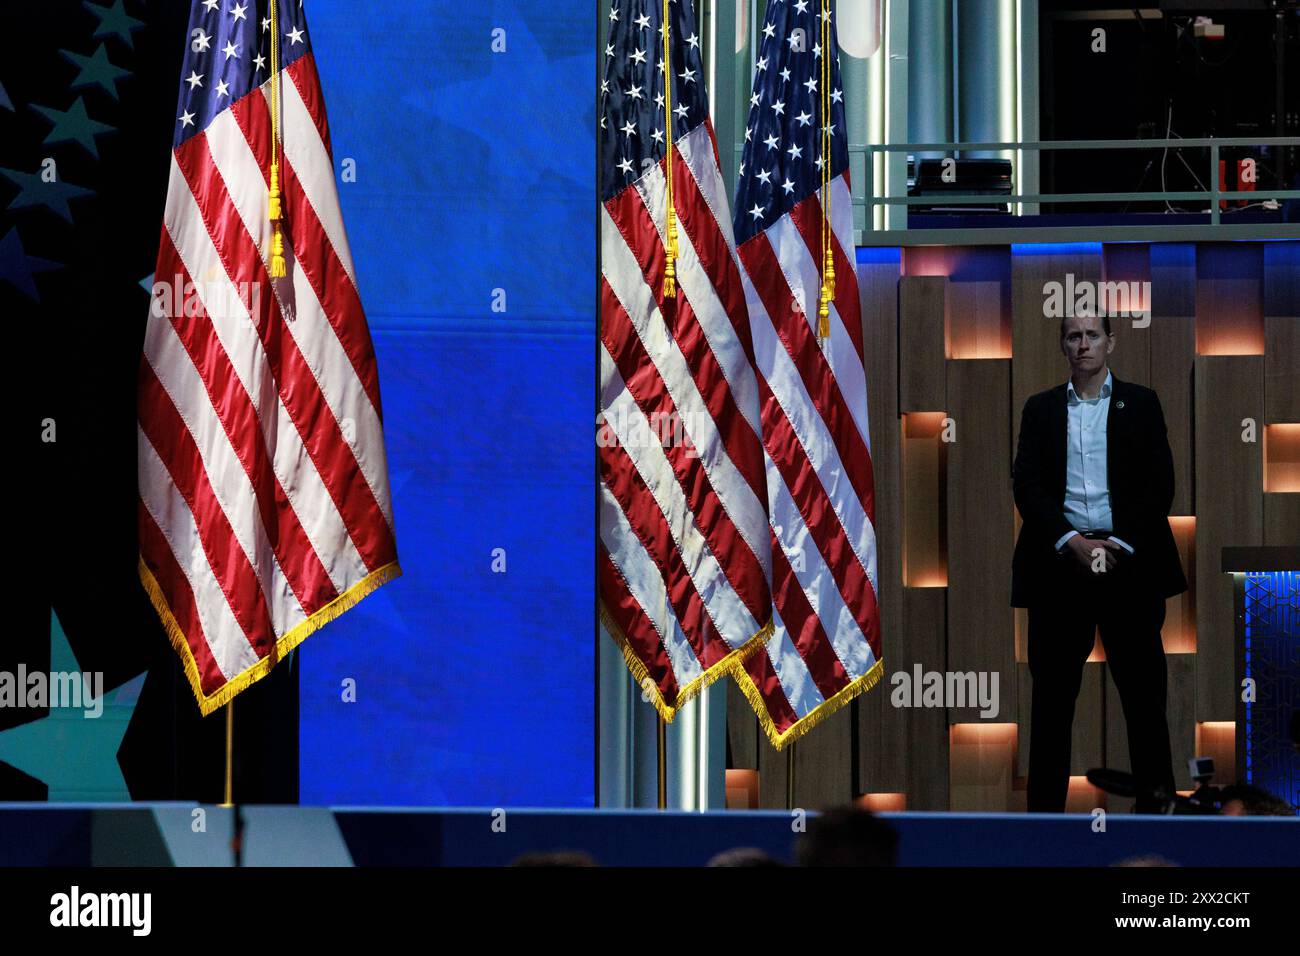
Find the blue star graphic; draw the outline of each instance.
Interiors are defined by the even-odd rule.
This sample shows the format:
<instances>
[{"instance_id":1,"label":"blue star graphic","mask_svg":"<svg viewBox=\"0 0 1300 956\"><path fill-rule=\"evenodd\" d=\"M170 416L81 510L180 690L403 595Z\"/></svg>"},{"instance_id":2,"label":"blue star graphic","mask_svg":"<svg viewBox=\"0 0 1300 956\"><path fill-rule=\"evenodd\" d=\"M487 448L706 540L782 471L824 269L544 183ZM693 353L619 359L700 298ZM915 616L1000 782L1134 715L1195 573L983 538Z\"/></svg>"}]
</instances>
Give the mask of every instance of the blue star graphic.
<instances>
[{"instance_id":1,"label":"blue star graphic","mask_svg":"<svg viewBox=\"0 0 1300 956\"><path fill-rule=\"evenodd\" d=\"M21 187L21 191L8 205L8 210L44 205L67 221L72 223L72 214L68 204L69 200L94 195L92 190L59 181L47 182L39 175L26 173L10 169L0 168L0 175Z\"/></svg>"},{"instance_id":2,"label":"blue star graphic","mask_svg":"<svg viewBox=\"0 0 1300 956\"><path fill-rule=\"evenodd\" d=\"M118 79L130 75L131 71L120 68L112 64L108 59L105 45L101 43L93 55L86 56L66 50L58 51L66 58L79 67L78 77L70 84L73 90L99 85L115 99L119 98L115 83Z\"/></svg>"},{"instance_id":3,"label":"blue star graphic","mask_svg":"<svg viewBox=\"0 0 1300 956\"><path fill-rule=\"evenodd\" d=\"M96 718L87 717L85 709L74 707L51 707L46 717L0 733L0 759L48 785L50 801L128 801L130 795L116 756L134 710L145 675L141 673L114 692L104 694L102 714ZM51 612L51 672L80 672L79 667L58 618Z\"/></svg>"},{"instance_id":4,"label":"blue star graphic","mask_svg":"<svg viewBox=\"0 0 1300 956\"><path fill-rule=\"evenodd\" d=\"M144 22L131 17L124 12L124 0L116 0L112 7L102 7L84 1L83 6L99 18L100 24L93 35L94 39L115 35L120 37L133 50L132 32L145 26Z\"/></svg>"},{"instance_id":5,"label":"blue star graphic","mask_svg":"<svg viewBox=\"0 0 1300 956\"><path fill-rule=\"evenodd\" d=\"M18 231L12 228L0 241L0 280L9 283L34 301L40 301L33 274L62 268L63 264L26 255Z\"/></svg>"},{"instance_id":6,"label":"blue star graphic","mask_svg":"<svg viewBox=\"0 0 1300 956\"><path fill-rule=\"evenodd\" d=\"M33 104L32 108L43 115L53 124L53 128L43 142L47 144L55 144L63 142L77 142L98 160L98 153L95 137L115 131L115 128L90 119L86 111L83 97L79 97L68 110L62 111L47 107Z\"/></svg>"}]
</instances>

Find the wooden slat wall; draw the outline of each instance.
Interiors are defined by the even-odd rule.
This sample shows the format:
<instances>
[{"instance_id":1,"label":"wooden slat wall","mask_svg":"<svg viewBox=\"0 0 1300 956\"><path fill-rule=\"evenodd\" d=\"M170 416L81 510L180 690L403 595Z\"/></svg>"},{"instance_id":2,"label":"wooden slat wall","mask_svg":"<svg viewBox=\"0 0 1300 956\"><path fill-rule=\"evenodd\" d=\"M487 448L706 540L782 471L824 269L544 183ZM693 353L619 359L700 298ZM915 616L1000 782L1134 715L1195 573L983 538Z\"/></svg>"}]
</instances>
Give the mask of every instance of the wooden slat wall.
<instances>
[{"instance_id":1,"label":"wooden slat wall","mask_svg":"<svg viewBox=\"0 0 1300 956\"><path fill-rule=\"evenodd\" d=\"M945 292L947 281L944 277L904 276L899 281L899 355L907 357L899 366L900 412L942 411L945 407Z\"/></svg>"},{"instance_id":2,"label":"wooden slat wall","mask_svg":"<svg viewBox=\"0 0 1300 956\"><path fill-rule=\"evenodd\" d=\"M1219 556L1223 547L1263 544L1263 480L1262 457L1263 433L1263 356L1236 356L1198 356L1195 368L1195 457L1198 499L1206 505L1198 510L1196 526L1197 652L1196 657L1197 715L1200 720L1234 720L1235 711L1234 615L1231 577L1220 572ZM1252 421L1255 441L1243 441L1243 436Z\"/></svg>"},{"instance_id":3,"label":"wooden slat wall","mask_svg":"<svg viewBox=\"0 0 1300 956\"><path fill-rule=\"evenodd\" d=\"M1300 422L1300 251L1296 244L1234 244L1068 245L1040 254L1018 247L908 249L898 257L874 251L859 267L868 377L885 673L882 683L796 744L796 803L809 808L848 803L862 794L905 794L908 810L1023 809L1031 698L1027 666L1015 663L1015 625L1008 603L1011 552L1017 527L1010 491L1010 466L1025 398L1066 380L1067 368L1059 349L1059 320L1044 315L1044 285L1050 281L1150 281L1151 325L1137 329L1129 318L1112 319L1118 343L1111 363L1118 377L1156 388L1164 409L1177 473L1173 523L1192 590L1170 600L1164 637L1169 673L1169 717L1177 779L1186 786L1186 761L1196 752L1198 726L1234 717L1232 583L1217 570L1222 546L1300 541L1300 493L1263 493L1264 424ZM1102 765L1128 769L1128 747L1122 709L1104 660L1089 661L1076 710L1072 774ZM891 675L924 671L998 671L1002 713L982 723L977 711L893 706ZM727 697L731 766L760 769L763 806L785 807L786 759L763 740L747 703L732 689ZM1073 778L1070 807L1127 810L1128 801L1107 799ZM955 420L956 442L904 437L904 414L911 434L926 434L943 414ZM917 569L929 587L905 586L904 557ZM924 534L905 528L905 514L924 512ZM1257 442L1241 441L1245 418L1255 421ZM1206 740L1227 732L1211 723Z\"/></svg>"},{"instance_id":4,"label":"wooden slat wall","mask_svg":"<svg viewBox=\"0 0 1300 956\"><path fill-rule=\"evenodd\" d=\"M1169 441L1175 465L1175 495L1171 513L1177 515L1194 514L1194 496L1192 434L1192 375L1196 346L1196 248L1191 243L1153 246L1150 251L1152 304L1150 367L1150 387L1156 390L1165 414Z\"/></svg>"},{"instance_id":5,"label":"wooden slat wall","mask_svg":"<svg viewBox=\"0 0 1300 956\"><path fill-rule=\"evenodd\" d=\"M858 278L863 320L864 348L868 372L869 417L876 498L877 570L886 677L876 688L858 698L852 711L857 721L859 746L859 776L851 796L867 792L897 792L906 790L906 749L897 712L888 706L887 675L894 670L893 657L906 655L912 629L903 627L902 520L900 475L901 439L898 372L900 361L898 326L900 259L859 263ZM839 759L850 762L853 755L845 753Z\"/></svg>"},{"instance_id":6,"label":"wooden slat wall","mask_svg":"<svg viewBox=\"0 0 1300 956\"><path fill-rule=\"evenodd\" d=\"M1136 318L1112 317L1111 324L1116 340L1116 347L1108 363L1117 378L1150 387L1151 367L1152 322L1150 316ZM1125 283L1126 290L1136 283L1138 302L1131 302L1126 299L1111 305L1112 310L1124 304L1129 306L1128 311L1136 311L1133 307L1146 308L1150 305L1140 290L1148 288L1151 278L1150 245L1135 243L1131 244L1108 244L1103 247L1102 264L1102 283Z\"/></svg>"},{"instance_id":7,"label":"wooden slat wall","mask_svg":"<svg viewBox=\"0 0 1300 956\"><path fill-rule=\"evenodd\" d=\"M1267 423L1300 422L1300 243L1269 244L1265 249L1263 289L1265 378L1265 419Z\"/></svg>"},{"instance_id":8,"label":"wooden slat wall","mask_svg":"<svg viewBox=\"0 0 1300 956\"><path fill-rule=\"evenodd\" d=\"M1014 620L1010 600L1009 572L1013 545L1013 505L1011 497L1011 439L1008 421L1011 360L983 360L950 360L948 367L948 408L956 428L956 440L948 445L947 510L949 532L947 542L949 603L961 612L950 616L948 626L947 668L952 671L998 672L1007 713L1014 713L1015 672L1014 663ZM950 723L979 720L972 709L954 709L949 712Z\"/></svg>"},{"instance_id":9,"label":"wooden slat wall","mask_svg":"<svg viewBox=\"0 0 1300 956\"><path fill-rule=\"evenodd\" d=\"M1100 246L1095 253L1089 245L1080 245L1079 250L1054 253L1020 253L1012 256L1012 357L1011 432L1013 444L1019 434L1020 416L1025 402L1031 395L1062 383L1068 378L1068 366L1060 347L1060 318L1045 315L1045 286L1051 282L1065 283L1068 274L1072 274L1076 284L1081 281L1098 282L1101 276Z\"/></svg>"}]
</instances>

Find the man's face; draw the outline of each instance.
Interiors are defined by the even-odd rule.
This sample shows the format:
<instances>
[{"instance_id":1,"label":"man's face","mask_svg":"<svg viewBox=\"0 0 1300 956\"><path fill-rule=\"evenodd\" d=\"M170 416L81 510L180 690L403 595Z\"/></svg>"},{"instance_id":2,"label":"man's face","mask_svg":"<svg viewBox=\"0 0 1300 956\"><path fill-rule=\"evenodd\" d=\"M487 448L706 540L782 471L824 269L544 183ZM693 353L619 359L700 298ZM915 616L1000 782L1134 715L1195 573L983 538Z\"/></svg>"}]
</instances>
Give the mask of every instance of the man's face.
<instances>
[{"instance_id":1,"label":"man's face","mask_svg":"<svg viewBox=\"0 0 1300 956\"><path fill-rule=\"evenodd\" d=\"M1102 319L1097 316L1075 316L1066 319L1061 347L1074 373L1092 373L1101 368L1114 347L1114 337L1106 334Z\"/></svg>"}]
</instances>

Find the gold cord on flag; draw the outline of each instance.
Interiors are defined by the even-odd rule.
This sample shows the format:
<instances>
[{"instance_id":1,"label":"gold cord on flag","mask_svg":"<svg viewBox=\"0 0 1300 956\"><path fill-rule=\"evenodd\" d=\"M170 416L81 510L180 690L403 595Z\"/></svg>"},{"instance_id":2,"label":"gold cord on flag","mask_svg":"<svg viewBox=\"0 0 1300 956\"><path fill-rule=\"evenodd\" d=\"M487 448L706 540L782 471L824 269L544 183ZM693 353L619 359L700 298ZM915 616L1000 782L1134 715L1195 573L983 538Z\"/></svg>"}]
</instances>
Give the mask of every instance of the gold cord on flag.
<instances>
[{"instance_id":1,"label":"gold cord on flag","mask_svg":"<svg viewBox=\"0 0 1300 956\"><path fill-rule=\"evenodd\" d=\"M818 322L818 336L824 339L830 336L829 306L835 295L835 278L831 224L831 103L831 59L833 52L831 48L831 0L823 0L821 21L822 77L822 164L821 173L822 207L821 239L822 243L822 280L819 299Z\"/></svg>"},{"instance_id":2,"label":"gold cord on flag","mask_svg":"<svg viewBox=\"0 0 1300 956\"><path fill-rule=\"evenodd\" d=\"M271 65L270 104L272 130L270 176L268 199L268 217L273 226L269 275L272 279L286 276L286 265L283 251L281 195L279 185L279 156L281 132L280 126L279 89L278 0L269 0L271 39L270 43Z\"/></svg>"},{"instance_id":3,"label":"gold cord on flag","mask_svg":"<svg viewBox=\"0 0 1300 956\"><path fill-rule=\"evenodd\" d=\"M669 14L670 0L663 0L663 65L665 88L666 159L665 164L666 192L666 257L663 288L664 299L676 298L676 282L675 261L678 255L678 233L673 198L673 141L670 40Z\"/></svg>"}]
</instances>

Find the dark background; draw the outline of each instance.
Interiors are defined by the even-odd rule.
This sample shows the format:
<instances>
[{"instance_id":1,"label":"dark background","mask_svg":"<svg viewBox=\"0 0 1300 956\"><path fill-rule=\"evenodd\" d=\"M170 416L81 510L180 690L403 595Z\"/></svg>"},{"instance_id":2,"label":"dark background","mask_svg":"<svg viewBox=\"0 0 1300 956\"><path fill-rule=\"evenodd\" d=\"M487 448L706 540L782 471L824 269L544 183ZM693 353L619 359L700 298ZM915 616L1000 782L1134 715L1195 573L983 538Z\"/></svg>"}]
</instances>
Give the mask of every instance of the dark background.
<instances>
[{"instance_id":1,"label":"dark background","mask_svg":"<svg viewBox=\"0 0 1300 956\"><path fill-rule=\"evenodd\" d=\"M0 312L7 330L18 333L9 353L20 400L20 450L11 460L10 514L16 521L6 588L8 617L0 642L0 670L50 670L50 609L57 614L83 672L103 671L106 692L148 672L118 756L132 798L216 801L222 797L225 727L222 711L201 719L184 673L137 578L135 384L149 295L139 283L153 272L167 184L172 115L189 4L165 0L130 0L124 11L144 26L95 38L101 19L78 0L44 0L38 3L6 3L0 15L0 79L12 109L0 102L0 169L36 174L47 156L56 160L58 181L90 191L69 200L71 224L42 200L40 181L22 184L0 174ZM251 802L297 801L297 657L238 697L236 797ZM44 142L53 125L34 105L68 111L80 98L90 119L113 129L95 137L97 157L77 141ZM115 81L116 99L102 84L73 89L81 69L59 51L93 55L101 43L111 64L131 72ZM0 760L0 800L46 799L46 786ZM0 731L45 716L39 710L0 708ZM57 441L42 442L42 421L54 419ZM251 732L272 725L275 734Z\"/></svg>"},{"instance_id":2,"label":"dark background","mask_svg":"<svg viewBox=\"0 0 1300 956\"><path fill-rule=\"evenodd\" d=\"M1140 6L1148 15L1104 19L1088 11L1125 10L1121 4L1044 0L1040 8L1041 135L1044 140L1276 136L1275 14L1267 0L1193 3L1149 2ZM1145 151L1048 151L1043 154L1042 177L1044 192L1160 191L1162 163L1169 191L1202 189L1173 151ZM1300 135L1300 13L1292 3L1283 20L1286 38L1285 136ZM1280 188L1279 175L1285 167L1285 183L1295 183L1300 169L1300 150L1289 148L1283 164L1276 149L1221 150L1221 158L1229 161L1229 189L1234 188L1233 160L1238 154L1258 159L1259 189ZM1224 40L1195 39L1191 24L1197 15L1207 15L1226 28ZM1209 149L1184 148L1180 152L1208 189ZM1092 53L1092 31L1099 26L1106 30L1106 53ZM1128 211L1165 211L1163 203L1133 204ZM1061 206L1049 211L1077 211L1079 206ZM1124 210L1124 203L1094 209ZM1149 16L1158 7L1163 16Z\"/></svg>"}]
</instances>

